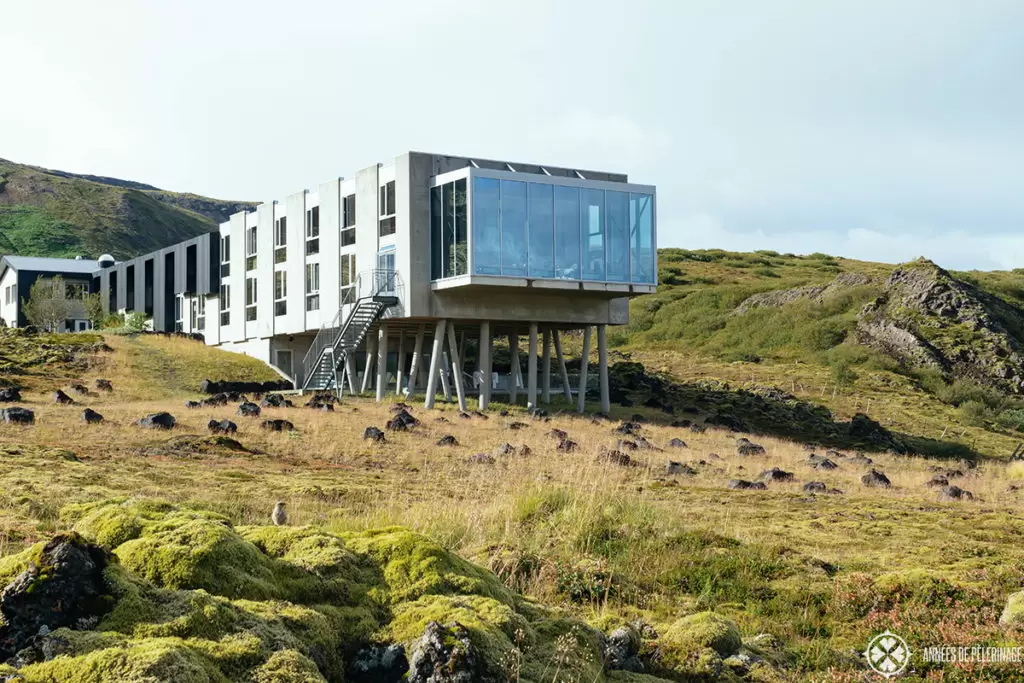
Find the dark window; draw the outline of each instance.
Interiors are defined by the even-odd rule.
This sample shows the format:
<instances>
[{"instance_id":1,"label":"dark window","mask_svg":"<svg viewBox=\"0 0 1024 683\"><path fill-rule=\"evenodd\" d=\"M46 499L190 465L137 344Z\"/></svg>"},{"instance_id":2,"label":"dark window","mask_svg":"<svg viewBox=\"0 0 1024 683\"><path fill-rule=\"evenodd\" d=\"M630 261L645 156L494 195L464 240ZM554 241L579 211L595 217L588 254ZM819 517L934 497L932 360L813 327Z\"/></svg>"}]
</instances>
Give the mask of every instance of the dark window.
<instances>
[{"instance_id":1,"label":"dark window","mask_svg":"<svg viewBox=\"0 0 1024 683\"><path fill-rule=\"evenodd\" d=\"M395 215L395 181L390 181L380 187L380 216L383 217Z\"/></svg>"},{"instance_id":2,"label":"dark window","mask_svg":"<svg viewBox=\"0 0 1024 683\"><path fill-rule=\"evenodd\" d=\"M381 237L393 234L396 232L396 223L394 215L389 217L380 219L379 226L379 235Z\"/></svg>"},{"instance_id":3,"label":"dark window","mask_svg":"<svg viewBox=\"0 0 1024 683\"><path fill-rule=\"evenodd\" d=\"M347 196L342 199L342 227L345 228L354 227L356 222L356 196L353 194Z\"/></svg>"}]
</instances>

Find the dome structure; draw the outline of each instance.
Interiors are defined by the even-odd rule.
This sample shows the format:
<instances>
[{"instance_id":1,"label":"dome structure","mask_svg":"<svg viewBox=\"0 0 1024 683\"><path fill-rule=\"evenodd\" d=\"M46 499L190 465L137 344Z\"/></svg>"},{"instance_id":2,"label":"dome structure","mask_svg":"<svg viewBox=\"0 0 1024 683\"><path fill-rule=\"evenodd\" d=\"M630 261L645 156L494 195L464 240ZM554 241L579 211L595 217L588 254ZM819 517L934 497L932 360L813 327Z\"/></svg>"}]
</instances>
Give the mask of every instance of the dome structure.
<instances>
[{"instance_id":1,"label":"dome structure","mask_svg":"<svg viewBox=\"0 0 1024 683\"><path fill-rule=\"evenodd\" d=\"M113 256L109 254L104 254L99 257L98 261L98 265L102 268L107 268L113 266L116 262Z\"/></svg>"}]
</instances>

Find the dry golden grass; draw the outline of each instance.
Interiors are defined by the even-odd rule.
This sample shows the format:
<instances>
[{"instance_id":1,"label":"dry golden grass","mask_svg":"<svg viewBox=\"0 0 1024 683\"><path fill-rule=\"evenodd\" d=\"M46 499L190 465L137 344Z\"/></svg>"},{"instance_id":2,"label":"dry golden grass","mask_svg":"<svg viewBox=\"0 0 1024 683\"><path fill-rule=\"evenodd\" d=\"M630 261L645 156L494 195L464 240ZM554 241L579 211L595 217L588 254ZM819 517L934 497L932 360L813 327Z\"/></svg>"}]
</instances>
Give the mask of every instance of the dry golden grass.
<instances>
[{"instance_id":1,"label":"dry golden grass","mask_svg":"<svg viewBox=\"0 0 1024 683\"><path fill-rule=\"evenodd\" d=\"M296 408L265 408L260 419L235 416L235 405L186 410L185 398L201 398L162 378L154 387L143 375L152 363L131 358L130 340L114 340L115 353L98 361L81 378L110 377L114 394L81 397L75 406L53 405L48 392L67 381L40 382L25 395L25 405L36 411L36 426L0 426L0 555L11 553L61 527L59 511L66 503L115 497L151 497L220 511L239 523L265 523L275 500L285 500L293 524L352 530L397 524L428 534L449 549L494 568L513 586L537 599L561 603L597 623L617 615L667 620L698 605L729 613L748 634L768 630L794 643L808 672L835 664L826 653L856 646L885 619L912 619L931 630L952 616L977 615L975 623L952 630L965 642L990 642L1005 594L1024 579L1022 492L1007 490L1024 476L1020 464L986 460L976 469L920 458L868 453L893 484L889 489L866 488L859 480L868 468L837 456L838 470L817 472L806 463L809 451L799 443L747 435L766 449L764 456L737 456L734 434L712 428L701 434L651 421L643 425L642 435L661 450L628 451L636 467L616 466L598 457L625 437L612 431L619 422L557 413L548 421L532 420L514 406L510 415L464 418L450 405L429 412L414 404L411 411L423 423L407 432L389 432L383 445L361 439L366 426L384 427L391 415L388 403L346 399L333 413ZM897 617L890 592L859 612L847 596L880 591L886 576L914 576L921 571L961 588L968 597L950 605L918 604L915 592L896 593ZM237 439L249 452L214 449L192 453L176 439L207 435L207 422L225 418L238 423ZM939 503L938 490L925 487L935 466L963 469L963 476L950 481L975 494L974 501ZM795 474L796 483L769 483L766 491L735 491L725 488L731 478L754 480L773 465ZM178 423L172 432L140 429L133 423L144 414L171 411ZM271 433L259 428L263 418L283 418L295 423L295 433ZM550 429L564 429L579 446L574 453L559 452ZM813 479L845 493L809 496L800 487ZM666 476L665 465L669 459L691 464L695 476ZM87 405L106 417L102 425L86 426L79 416ZM530 447L530 455L497 455L494 449L505 443ZM175 352L199 354L198 347L172 340ZM493 465L469 461L480 452L494 455ZM450 433L458 446L438 447L438 438ZM671 438L684 439L687 449L668 448ZM72 450L78 459L53 451L54 447ZM706 536L711 546L692 545Z\"/></svg>"}]
</instances>

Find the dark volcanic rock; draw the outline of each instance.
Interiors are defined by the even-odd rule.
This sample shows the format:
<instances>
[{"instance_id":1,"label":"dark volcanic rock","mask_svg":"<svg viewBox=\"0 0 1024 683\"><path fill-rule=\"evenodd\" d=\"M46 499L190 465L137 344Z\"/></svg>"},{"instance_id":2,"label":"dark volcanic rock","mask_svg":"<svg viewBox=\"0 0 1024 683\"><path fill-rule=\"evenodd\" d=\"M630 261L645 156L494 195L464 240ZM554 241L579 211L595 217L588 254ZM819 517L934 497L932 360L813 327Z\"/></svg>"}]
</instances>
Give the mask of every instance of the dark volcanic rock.
<instances>
[{"instance_id":1,"label":"dark volcanic rock","mask_svg":"<svg viewBox=\"0 0 1024 683\"><path fill-rule=\"evenodd\" d=\"M370 646L359 651L348 665L345 680L354 683L400 683L405 675L409 670L409 665L404 646L400 644Z\"/></svg>"},{"instance_id":2,"label":"dark volcanic rock","mask_svg":"<svg viewBox=\"0 0 1024 683\"><path fill-rule=\"evenodd\" d=\"M185 402L185 409L197 409L202 407L202 403L198 401L190 400Z\"/></svg>"},{"instance_id":3,"label":"dark volcanic rock","mask_svg":"<svg viewBox=\"0 0 1024 683\"><path fill-rule=\"evenodd\" d=\"M838 465L833 461L828 458L822 456L811 454L813 455L808 456L807 462L816 469L827 470L833 470L838 468Z\"/></svg>"},{"instance_id":4,"label":"dark volcanic rock","mask_svg":"<svg viewBox=\"0 0 1024 683\"><path fill-rule=\"evenodd\" d=\"M973 500L973 495L972 493L954 485L950 485L942 488L939 495L939 501Z\"/></svg>"},{"instance_id":5,"label":"dark volcanic rock","mask_svg":"<svg viewBox=\"0 0 1024 683\"><path fill-rule=\"evenodd\" d=\"M575 452L578 448L578 443L569 439L565 439L560 442L556 448L556 450L564 452Z\"/></svg>"},{"instance_id":6,"label":"dark volcanic rock","mask_svg":"<svg viewBox=\"0 0 1024 683\"><path fill-rule=\"evenodd\" d=\"M14 402L21 401L22 399L20 391L17 387L5 387L0 389L0 402Z\"/></svg>"},{"instance_id":7,"label":"dark volcanic rock","mask_svg":"<svg viewBox=\"0 0 1024 683\"><path fill-rule=\"evenodd\" d=\"M773 467L761 473L760 478L762 481L769 482L790 482L794 481L794 477L793 473L785 471L777 467Z\"/></svg>"},{"instance_id":8,"label":"dark volcanic rock","mask_svg":"<svg viewBox=\"0 0 1024 683\"><path fill-rule=\"evenodd\" d=\"M550 436L560 441L564 441L568 438L568 434L565 430L554 428L548 432L548 436Z\"/></svg>"},{"instance_id":9,"label":"dark volcanic rock","mask_svg":"<svg viewBox=\"0 0 1024 683\"><path fill-rule=\"evenodd\" d=\"M58 404L65 405L70 405L76 403L73 399L61 390L56 390L53 394L53 401Z\"/></svg>"},{"instance_id":10,"label":"dark volcanic rock","mask_svg":"<svg viewBox=\"0 0 1024 683\"><path fill-rule=\"evenodd\" d=\"M175 419L170 413L164 412L160 412L145 416L136 422L136 425L144 428L165 429L172 429L175 424Z\"/></svg>"},{"instance_id":11,"label":"dark volcanic rock","mask_svg":"<svg viewBox=\"0 0 1024 683\"><path fill-rule=\"evenodd\" d=\"M763 482L751 482L746 480L734 479L728 481L726 488L738 490L763 490L767 488Z\"/></svg>"},{"instance_id":12,"label":"dark volcanic rock","mask_svg":"<svg viewBox=\"0 0 1024 683\"><path fill-rule=\"evenodd\" d=\"M472 464L480 464L493 465L496 461L492 455L484 453L480 453L470 456L466 461Z\"/></svg>"},{"instance_id":13,"label":"dark volcanic rock","mask_svg":"<svg viewBox=\"0 0 1024 683\"><path fill-rule=\"evenodd\" d=\"M803 492L808 493L825 493L827 490L827 486L823 482L815 481L804 483L802 488Z\"/></svg>"},{"instance_id":14,"label":"dark volcanic rock","mask_svg":"<svg viewBox=\"0 0 1024 683\"><path fill-rule=\"evenodd\" d=\"M702 424L692 423L689 428L691 432L698 434L706 432L706 427Z\"/></svg>"},{"instance_id":15,"label":"dark volcanic rock","mask_svg":"<svg viewBox=\"0 0 1024 683\"><path fill-rule=\"evenodd\" d=\"M260 404L263 407L271 407L278 408L286 406L286 400L282 394L276 393L268 393L263 398Z\"/></svg>"},{"instance_id":16,"label":"dark volcanic rock","mask_svg":"<svg viewBox=\"0 0 1024 683\"><path fill-rule=\"evenodd\" d=\"M452 435L443 435L436 443L437 446L458 446L459 444L458 440Z\"/></svg>"},{"instance_id":17,"label":"dark volcanic rock","mask_svg":"<svg viewBox=\"0 0 1024 683\"><path fill-rule=\"evenodd\" d=\"M483 680L481 674L482 660L470 639L468 630L456 622L443 626L434 620L428 624L422 637L412 646L409 660L408 683L478 683Z\"/></svg>"},{"instance_id":18,"label":"dark volcanic rock","mask_svg":"<svg viewBox=\"0 0 1024 683\"><path fill-rule=\"evenodd\" d=\"M75 382L70 384L69 383L69 388L76 393L82 395L87 395L89 392L88 388L80 382Z\"/></svg>"},{"instance_id":19,"label":"dark volcanic rock","mask_svg":"<svg viewBox=\"0 0 1024 683\"><path fill-rule=\"evenodd\" d=\"M696 470L686 464L674 461L670 461L666 464L665 471L667 475L679 475L692 476L697 474Z\"/></svg>"},{"instance_id":20,"label":"dark volcanic rock","mask_svg":"<svg viewBox=\"0 0 1024 683\"><path fill-rule=\"evenodd\" d=\"M861 481L864 486L873 487L880 487L889 488L892 484L885 474L874 469L871 469L868 473L862 476Z\"/></svg>"},{"instance_id":21,"label":"dark volcanic rock","mask_svg":"<svg viewBox=\"0 0 1024 683\"><path fill-rule=\"evenodd\" d=\"M642 428L641 424L636 421L624 421L614 429L615 433L626 435L634 436L639 434Z\"/></svg>"},{"instance_id":22,"label":"dark volcanic rock","mask_svg":"<svg viewBox=\"0 0 1024 683\"><path fill-rule=\"evenodd\" d=\"M930 487L945 487L949 486L948 478L939 474L935 474L932 479L925 483L925 486Z\"/></svg>"},{"instance_id":23,"label":"dark volcanic rock","mask_svg":"<svg viewBox=\"0 0 1024 683\"><path fill-rule=\"evenodd\" d=\"M247 401L240 404L236 412L237 415L245 417L258 417L262 411L257 404Z\"/></svg>"},{"instance_id":24,"label":"dark volcanic rock","mask_svg":"<svg viewBox=\"0 0 1024 683\"><path fill-rule=\"evenodd\" d=\"M200 392L208 394L215 394L224 392L251 393L263 393L275 391L283 391L292 389L292 383L284 380L280 380L264 382L235 382L203 380L200 386Z\"/></svg>"},{"instance_id":25,"label":"dark volcanic rock","mask_svg":"<svg viewBox=\"0 0 1024 683\"><path fill-rule=\"evenodd\" d=\"M218 434L232 434L237 432L237 425L229 420L225 419L220 421L214 420L210 420L208 424L208 428L211 433Z\"/></svg>"},{"instance_id":26,"label":"dark volcanic rock","mask_svg":"<svg viewBox=\"0 0 1024 683\"><path fill-rule=\"evenodd\" d=\"M49 630L65 627L78 628L91 628L101 616L112 608L114 601L109 594L103 575L108 559L104 549L87 542L75 534L63 534L54 537L44 545L37 562L16 577L0 593L0 661L6 660L30 644L44 626Z\"/></svg>"},{"instance_id":27,"label":"dark volcanic rock","mask_svg":"<svg viewBox=\"0 0 1024 683\"><path fill-rule=\"evenodd\" d=\"M678 438L673 438L668 442L668 446L675 448L688 448L687 444L682 440Z\"/></svg>"},{"instance_id":28,"label":"dark volcanic rock","mask_svg":"<svg viewBox=\"0 0 1024 683\"><path fill-rule=\"evenodd\" d=\"M638 464L628 455L618 450L613 450L600 454L599 460L604 461L621 466L635 466Z\"/></svg>"},{"instance_id":29,"label":"dark volcanic rock","mask_svg":"<svg viewBox=\"0 0 1024 683\"><path fill-rule=\"evenodd\" d=\"M111 381L107 379L95 379L95 386L97 390L109 392L113 391L113 387Z\"/></svg>"},{"instance_id":30,"label":"dark volcanic rock","mask_svg":"<svg viewBox=\"0 0 1024 683\"><path fill-rule=\"evenodd\" d=\"M294 430L294 425L290 421L283 419L271 419L269 420L263 420L260 425L261 429L280 432L285 431L289 432Z\"/></svg>"},{"instance_id":31,"label":"dark volcanic rock","mask_svg":"<svg viewBox=\"0 0 1024 683\"><path fill-rule=\"evenodd\" d=\"M639 657L641 643L641 635L637 629L630 624L619 628L612 632L607 638L604 649L604 659L605 669L610 671L619 670L640 673L644 672L645 668Z\"/></svg>"},{"instance_id":32,"label":"dark volcanic rock","mask_svg":"<svg viewBox=\"0 0 1024 683\"><path fill-rule=\"evenodd\" d=\"M617 449L624 451L635 451L639 449L639 445L635 442L630 440L625 440L619 439L617 445Z\"/></svg>"},{"instance_id":33,"label":"dark volcanic rock","mask_svg":"<svg viewBox=\"0 0 1024 683\"><path fill-rule=\"evenodd\" d=\"M375 442L385 442L385 435L383 431L373 426L370 426L365 428L362 439L367 440L371 440Z\"/></svg>"},{"instance_id":34,"label":"dark volcanic rock","mask_svg":"<svg viewBox=\"0 0 1024 683\"><path fill-rule=\"evenodd\" d=\"M104 418L101 414L89 408L85 408L83 411L82 416L83 421L89 424L95 424L103 422Z\"/></svg>"},{"instance_id":35,"label":"dark volcanic rock","mask_svg":"<svg viewBox=\"0 0 1024 683\"><path fill-rule=\"evenodd\" d=\"M4 423L19 424L34 424L34 414L31 410L17 406L0 410L0 417Z\"/></svg>"},{"instance_id":36,"label":"dark volcanic rock","mask_svg":"<svg viewBox=\"0 0 1024 683\"><path fill-rule=\"evenodd\" d=\"M393 431L404 431L419 424L419 420L404 408L400 408L394 415L393 418L386 423L386 428Z\"/></svg>"},{"instance_id":37,"label":"dark volcanic rock","mask_svg":"<svg viewBox=\"0 0 1024 683\"><path fill-rule=\"evenodd\" d=\"M508 425L508 429L513 430L518 430L523 429L529 427L529 424L521 422L513 422Z\"/></svg>"},{"instance_id":38,"label":"dark volcanic rock","mask_svg":"<svg viewBox=\"0 0 1024 683\"><path fill-rule=\"evenodd\" d=\"M739 438L737 442L736 450L738 455L743 456L752 456L765 454L765 450L761 445L751 442L745 438Z\"/></svg>"}]
</instances>

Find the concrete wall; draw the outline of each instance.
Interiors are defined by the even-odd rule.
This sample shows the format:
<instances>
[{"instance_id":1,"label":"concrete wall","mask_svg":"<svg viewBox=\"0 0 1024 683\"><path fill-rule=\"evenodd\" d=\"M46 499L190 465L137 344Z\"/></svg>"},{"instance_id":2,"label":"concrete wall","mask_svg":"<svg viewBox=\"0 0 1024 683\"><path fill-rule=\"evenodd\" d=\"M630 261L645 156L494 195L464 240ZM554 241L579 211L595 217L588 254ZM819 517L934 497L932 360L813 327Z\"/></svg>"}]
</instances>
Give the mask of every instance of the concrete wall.
<instances>
[{"instance_id":1,"label":"concrete wall","mask_svg":"<svg viewBox=\"0 0 1024 683\"><path fill-rule=\"evenodd\" d=\"M268 338L274 334L273 280L273 231L275 218L284 215L284 207L275 202L268 204L262 204L256 209L258 231L257 236L257 251L258 255L256 272L258 280L257 289L257 322L254 336L247 325L247 338L257 337Z\"/></svg>"},{"instance_id":2,"label":"concrete wall","mask_svg":"<svg viewBox=\"0 0 1024 683\"><path fill-rule=\"evenodd\" d=\"M312 328L331 323L339 306L339 295L340 277L339 272L340 230L342 218L341 203L342 197L340 180L336 179L319 185L320 237L320 254L312 259L320 264L320 307L318 313L307 312L307 327Z\"/></svg>"},{"instance_id":3,"label":"concrete wall","mask_svg":"<svg viewBox=\"0 0 1024 683\"><path fill-rule=\"evenodd\" d=\"M377 255L379 248L378 223L379 219L379 169L376 165L359 170L355 176L356 212L356 242L355 246L357 273L361 273L375 268Z\"/></svg>"},{"instance_id":4,"label":"concrete wall","mask_svg":"<svg viewBox=\"0 0 1024 683\"><path fill-rule=\"evenodd\" d=\"M303 191L289 196L285 203L287 219L287 240L288 244L287 261L283 264L277 264L274 270L285 270L287 290L286 294L287 308L286 315L275 319L275 329L276 333L295 334L306 330L304 307L304 284L303 279L305 263L305 212L311 207L308 191Z\"/></svg>"},{"instance_id":5,"label":"concrete wall","mask_svg":"<svg viewBox=\"0 0 1024 683\"><path fill-rule=\"evenodd\" d=\"M628 299L610 299L587 295L538 291L525 293L512 288L496 287L464 287L434 292L430 317L466 320L503 320L573 325L600 324L623 324L628 321Z\"/></svg>"},{"instance_id":6,"label":"concrete wall","mask_svg":"<svg viewBox=\"0 0 1024 683\"><path fill-rule=\"evenodd\" d=\"M11 326L18 326L18 313L20 309L20 301L23 296L27 297L28 291L23 293L18 285L18 272L12 268L7 268L0 281L0 316L6 325ZM8 304L7 299L9 286L15 289L10 290L14 300Z\"/></svg>"},{"instance_id":7,"label":"concrete wall","mask_svg":"<svg viewBox=\"0 0 1024 683\"><path fill-rule=\"evenodd\" d=\"M230 254L230 272L229 279L231 286L230 296L231 300L230 317L226 332L222 335L226 341L241 342L246 339L245 302L245 231L250 218L244 213L237 213L231 216L227 228L227 234L231 235Z\"/></svg>"}]
</instances>

